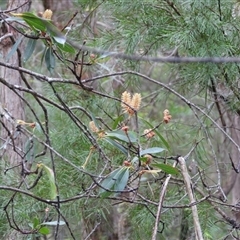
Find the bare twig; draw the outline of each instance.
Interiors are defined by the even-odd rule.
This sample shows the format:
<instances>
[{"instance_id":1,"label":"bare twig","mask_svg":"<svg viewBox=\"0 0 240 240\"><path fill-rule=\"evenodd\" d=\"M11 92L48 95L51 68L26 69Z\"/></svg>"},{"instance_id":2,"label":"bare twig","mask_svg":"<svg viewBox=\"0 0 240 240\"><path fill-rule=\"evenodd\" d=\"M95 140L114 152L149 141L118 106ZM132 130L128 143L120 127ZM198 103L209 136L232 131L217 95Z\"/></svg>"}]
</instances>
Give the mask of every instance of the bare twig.
<instances>
[{"instance_id":1,"label":"bare twig","mask_svg":"<svg viewBox=\"0 0 240 240\"><path fill-rule=\"evenodd\" d=\"M194 204L196 201L193 194L192 188L191 179L188 173L185 160L183 157L179 157L178 159L181 170L181 172L183 176L186 188L190 202L190 204ZM195 231L196 237L197 240L203 240L202 232L200 224L198 215L197 206L195 205L193 205L191 206L193 218Z\"/></svg>"},{"instance_id":2,"label":"bare twig","mask_svg":"<svg viewBox=\"0 0 240 240\"><path fill-rule=\"evenodd\" d=\"M82 50L91 52L97 54L106 55L109 57L128 60L137 61L157 62L174 63L213 63L217 64L228 63L240 63L240 58L238 57L227 57L229 56L223 57L156 57L137 55L130 55L118 52L111 52L100 49L94 48L89 47L80 45L67 39L68 42L73 46L78 49L82 49Z\"/></svg>"},{"instance_id":3,"label":"bare twig","mask_svg":"<svg viewBox=\"0 0 240 240\"><path fill-rule=\"evenodd\" d=\"M153 229L152 238L152 240L156 240L157 238L158 227L161 215L161 212L163 203L167 188L169 181L171 177L171 174L169 174L164 183L162 186L162 188L160 192L158 207L156 216L155 225ZM177 163L178 162L174 162L173 167L175 167Z\"/></svg>"}]
</instances>

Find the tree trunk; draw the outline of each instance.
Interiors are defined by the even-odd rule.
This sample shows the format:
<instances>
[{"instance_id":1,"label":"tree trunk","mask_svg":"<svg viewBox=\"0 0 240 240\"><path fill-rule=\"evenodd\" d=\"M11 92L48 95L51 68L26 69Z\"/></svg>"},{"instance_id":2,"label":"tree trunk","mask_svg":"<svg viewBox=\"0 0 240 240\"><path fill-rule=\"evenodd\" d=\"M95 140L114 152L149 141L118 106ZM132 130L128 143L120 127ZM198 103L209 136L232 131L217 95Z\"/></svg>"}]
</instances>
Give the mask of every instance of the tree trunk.
<instances>
[{"instance_id":1,"label":"tree trunk","mask_svg":"<svg viewBox=\"0 0 240 240\"><path fill-rule=\"evenodd\" d=\"M232 170L231 176L232 186L231 192L232 198L232 203L234 204L238 204L239 206L240 200L240 173L235 173L237 172ZM231 135L235 142L240 146L240 129L239 131L240 116L236 114L232 116L231 121ZM233 146L231 150L231 157L233 161L236 168L240 171L240 154L238 149L234 146ZM240 213L238 208L236 212L234 212L234 214L236 219L239 224L240 222Z\"/></svg>"},{"instance_id":2,"label":"tree trunk","mask_svg":"<svg viewBox=\"0 0 240 240\"><path fill-rule=\"evenodd\" d=\"M223 141L219 146L219 152L221 152L220 158L221 164L220 163L221 169L221 174L223 190L224 194L230 198L232 204L236 204L240 203L240 173L237 173L237 171L240 171L240 155L239 150L228 138L224 137ZM220 96L218 100L219 102L219 107L223 113L221 117L220 126L221 124L227 133L228 133L238 146L240 146L240 132L239 128L240 118L239 109L231 110L228 102L226 96L224 96L224 92L232 92L229 88L225 87L221 87L221 89L217 89L216 95ZM239 211L233 212L235 216L236 220L240 223L240 216ZM219 197L224 199L224 196ZM233 168L232 164L234 165L235 169ZM225 99L224 101L221 99Z\"/></svg>"},{"instance_id":3,"label":"tree trunk","mask_svg":"<svg viewBox=\"0 0 240 240\"><path fill-rule=\"evenodd\" d=\"M23 94L20 92L17 94L9 88L3 83L5 81L9 84L21 86L22 85L22 78L20 72L9 68L1 67L0 70L0 79L2 80L0 83L0 116L1 114L0 123L0 147L4 146L0 152L0 158L4 159L7 165L15 166L23 162L23 145L24 143L19 131L18 132L16 121L18 119L25 120L24 104L22 100ZM18 49L18 52L16 52L9 57L8 55L12 48L14 44L21 36L16 32L14 28L7 24L3 23L0 29L0 36L2 39L0 43L0 50L3 60L9 64L15 66L21 66L21 61L20 57L21 45ZM7 3L7 10L15 9L14 12L24 12L29 10L32 1L20 0L9 0ZM17 231L13 230L8 236L4 238L9 240L16 239L20 239L19 233ZM19 170L16 176L20 176Z\"/></svg>"},{"instance_id":4,"label":"tree trunk","mask_svg":"<svg viewBox=\"0 0 240 240\"><path fill-rule=\"evenodd\" d=\"M18 135L18 132L16 126L16 121L7 118L8 112L14 119L18 119L25 120L24 106L23 102L20 98L24 96L18 91L18 95L4 84L0 83L0 108L4 113L1 112L2 117L1 122L0 132L1 140L1 145L6 144L7 148L5 160L12 165L16 165L18 163L22 160L20 156L22 152L23 143ZM21 64L20 53L21 49L18 48L19 52L15 52L9 59L8 55L12 48L14 44L20 36L12 27L4 23L0 30L0 35L3 39L0 43L0 49L3 59L11 65L15 66L19 66ZM0 70L0 78L6 81L7 83L20 86L22 85L22 78L20 72L9 68L1 67ZM27 2L25 0L21 0L17 1L13 0L8 0L7 10L14 9L18 8L16 12L23 12L28 10L30 6L30 1L22 7L17 8ZM4 38L7 34L9 36Z\"/></svg>"}]
</instances>

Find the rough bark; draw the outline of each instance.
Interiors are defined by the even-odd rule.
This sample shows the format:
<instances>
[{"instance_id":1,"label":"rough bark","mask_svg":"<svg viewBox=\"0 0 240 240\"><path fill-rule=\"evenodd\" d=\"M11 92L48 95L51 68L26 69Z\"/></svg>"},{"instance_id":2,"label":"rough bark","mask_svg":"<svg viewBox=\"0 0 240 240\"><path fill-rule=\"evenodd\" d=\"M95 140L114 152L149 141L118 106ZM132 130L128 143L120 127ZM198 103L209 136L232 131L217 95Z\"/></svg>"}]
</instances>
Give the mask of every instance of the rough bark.
<instances>
[{"instance_id":1,"label":"rough bark","mask_svg":"<svg viewBox=\"0 0 240 240\"><path fill-rule=\"evenodd\" d=\"M231 183L230 181L232 188L229 190L231 190L232 202L234 204L239 204L240 200L240 173L235 172L237 171L232 170L230 174L231 174ZM231 130L232 134L231 135L232 137L239 146L240 144L240 132L239 128L240 120L240 116L236 114L235 114L231 117L233 118L229 118L231 121L231 126L232 126ZM240 154L237 148L236 147L232 147L231 152L231 157L234 163L235 167L239 169L240 171ZM240 224L240 217L239 210L234 213L236 219Z\"/></svg>"},{"instance_id":2,"label":"rough bark","mask_svg":"<svg viewBox=\"0 0 240 240\"><path fill-rule=\"evenodd\" d=\"M240 170L240 156L239 149L227 138L225 136L221 143L218 150L220 159L218 160L222 162L221 167L221 174L223 190L224 193L233 204L238 204L240 201L240 173L236 172ZM233 97L235 90L230 89L225 86L221 86L221 88L217 88L215 94L220 97L216 100L220 103L218 108L220 117L220 124L231 137L235 142L240 147L240 128L239 130L240 118L239 109L230 109L231 102L226 100L232 95ZM238 211L232 213L235 215L237 221L240 222L240 215Z\"/></svg>"},{"instance_id":3,"label":"rough bark","mask_svg":"<svg viewBox=\"0 0 240 240\"><path fill-rule=\"evenodd\" d=\"M0 153L0 157L4 159L7 165L15 166L16 165L23 162L23 138L17 129L16 124L16 119L25 119L24 104L21 98L23 96L20 91L17 96L17 94L2 83L0 83L0 108L1 112L0 125L0 146L5 146ZM0 51L2 56L3 61L7 61L10 65L20 66L21 62L20 55L21 49L21 45L18 49L18 52L16 52L7 60L6 59L14 44L20 36L14 28L7 24L3 23L0 29L0 36L3 40L0 42ZM22 86L22 77L20 72L13 70L9 68L1 67L0 70L0 78L10 84ZM14 9L14 12L21 12L28 11L31 5L31 1L23 0L9 0L7 3L7 10ZM10 240L15 239L20 239L19 232L12 230L9 235L2 238ZM20 176L18 171L16 176ZM12 118L8 118L11 114Z\"/></svg>"},{"instance_id":4,"label":"rough bark","mask_svg":"<svg viewBox=\"0 0 240 240\"><path fill-rule=\"evenodd\" d=\"M1 119L0 133L1 139L1 145L5 143L11 138L10 144L8 144L8 148L5 155L5 159L11 164L17 164L21 159L20 155L22 154L21 150L23 145L22 139L18 136L16 137L17 133L16 124L14 124L5 117L3 116ZM24 96L21 93L17 94L6 86L0 82L0 101L1 107L7 111L15 119L25 119L24 106L23 102L20 98ZM0 42L0 51L2 55L2 59L6 61L8 54L11 50L14 44L20 36L12 27L4 23L0 30L0 37L4 37L6 35L10 36L5 38ZM9 68L1 67L0 70L0 78L4 79L8 83L21 86L22 84L22 78L20 72L13 70ZM30 6L31 1L21 0L18 1L8 0L7 10L19 8L15 12L23 12L28 10ZM8 59L8 63L15 66L19 66L20 62L21 62L20 57L21 45L17 51ZM23 6L24 3L28 3ZM19 6L23 7L18 8Z\"/></svg>"}]
</instances>

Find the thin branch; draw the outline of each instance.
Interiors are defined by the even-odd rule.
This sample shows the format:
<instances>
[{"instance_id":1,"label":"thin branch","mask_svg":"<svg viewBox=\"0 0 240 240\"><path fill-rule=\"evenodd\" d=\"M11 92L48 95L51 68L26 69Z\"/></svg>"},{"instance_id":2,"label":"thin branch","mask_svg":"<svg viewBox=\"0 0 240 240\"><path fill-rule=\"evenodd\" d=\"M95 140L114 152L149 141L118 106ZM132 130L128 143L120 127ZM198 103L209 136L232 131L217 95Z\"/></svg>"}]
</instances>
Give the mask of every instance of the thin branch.
<instances>
[{"instance_id":1,"label":"thin branch","mask_svg":"<svg viewBox=\"0 0 240 240\"><path fill-rule=\"evenodd\" d=\"M178 159L181 170L181 172L183 176L187 192L189 197L190 203L191 204L195 203L196 201L193 194L192 188L191 179L188 173L185 160L183 157L179 157ZM191 206L193 218L195 231L196 237L197 240L204 240L202 234L202 232L199 220L197 206L195 205L193 205Z\"/></svg>"},{"instance_id":2,"label":"thin branch","mask_svg":"<svg viewBox=\"0 0 240 240\"><path fill-rule=\"evenodd\" d=\"M89 239L91 235L95 232L97 228L101 223L100 219L95 225L93 229L92 230L85 239L85 240Z\"/></svg>"},{"instance_id":3,"label":"thin branch","mask_svg":"<svg viewBox=\"0 0 240 240\"><path fill-rule=\"evenodd\" d=\"M158 207L156 216L155 225L153 229L152 238L152 240L156 240L157 239L157 235L159 223L160 220L162 207L163 203L167 188L169 182L171 177L171 174L169 174L164 183L162 186L162 188L160 192ZM177 163L178 162L174 162L173 167L175 167Z\"/></svg>"},{"instance_id":4,"label":"thin branch","mask_svg":"<svg viewBox=\"0 0 240 240\"><path fill-rule=\"evenodd\" d=\"M28 0L21 5L15 8L10 9L2 11L0 11L0 13L7 13L15 11L19 9L25 5L30 3L30 0Z\"/></svg>"},{"instance_id":5,"label":"thin branch","mask_svg":"<svg viewBox=\"0 0 240 240\"><path fill-rule=\"evenodd\" d=\"M1 37L0 38L0 42L6 38L11 37L14 35L12 33L8 33L6 34Z\"/></svg>"},{"instance_id":6,"label":"thin branch","mask_svg":"<svg viewBox=\"0 0 240 240\"><path fill-rule=\"evenodd\" d=\"M178 16L181 16L180 12L178 10L175 6L173 2L172 1L166 0L167 4L173 9Z\"/></svg>"},{"instance_id":7,"label":"thin branch","mask_svg":"<svg viewBox=\"0 0 240 240\"><path fill-rule=\"evenodd\" d=\"M72 46L78 49L91 52L96 54L107 55L108 57L127 60L138 61L156 62L167 63L175 63L173 64L180 63L213 63L217 64L228 63L240 63L240 58L238 57L232 57L228 56L224 57L172 57L174 56L166 57L156 57L137 55L130 55L118 52L113 52L107 51L100 49L84 46L74 42L70 40L67 40Z\"/></svg>"},{"instance_id":8,"label":"thin branch","mask_svg":"<svg viewBox=\"0 0 240 240\"><path fill-rule=\"evenodd\" d=\"M153 79L143 74L133 71L124 71L118 73L120 75L131 74L141 77L149 81L161 86L169 91L175 95L188 105L191 108L192 112L194 108L195 109L200 112L212 122L235 146L238 150L240 153L240 147L234 139L217 123L214 119L198 106L191 102L182 95L176 91L170 86L159 81ZM96 93L102 96L105 96L104 94L96 92L97 91L93 91L91 92ZM103 78L103 76L101 77L96 78L93 80L99 80L97 79ZM121 100L111 97L113 99L119 101ZM196 113L194 111L195 116L198 118ZM86 82L89 81L91 80L86 80ZM108 97L110 98L110 96L106 96ZM117 75L117 72L116 74L114 75Z\"/></svg>"}]
</instances>

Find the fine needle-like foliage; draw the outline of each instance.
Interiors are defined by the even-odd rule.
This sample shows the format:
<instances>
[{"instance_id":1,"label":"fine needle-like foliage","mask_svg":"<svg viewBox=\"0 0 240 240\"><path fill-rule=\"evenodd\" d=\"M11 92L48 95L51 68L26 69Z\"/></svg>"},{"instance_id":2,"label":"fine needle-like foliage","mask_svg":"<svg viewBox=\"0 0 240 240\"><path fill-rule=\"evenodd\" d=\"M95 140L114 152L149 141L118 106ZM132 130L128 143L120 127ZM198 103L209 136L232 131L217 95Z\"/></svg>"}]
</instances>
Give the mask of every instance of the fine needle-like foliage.
<instances>
[{"instance_id":1,"label":"fine needle-like foliage","mask_svg":"<svg viewBox=\"0 0 240 240\"><path fill-rule=\"evenodd\" d=\"M67 11L68 19L60 20L61 13L49 8L39 15L33 9L21 12L21 5L1 12L0 46L3 52L0 56L0 120L0 234L3 239L153 239L180 239L240 239L240 219L239 215L240 181L239 175L240 135L239 50L240 5L238 1L189 0L163 1L125 1L81 1L70 1ZM7 70L17 72L21 82L17 84L5 74ZM20 102L24 113L21 118L16 112ZM14 103L8 98L8 94L14 94Z\"/></svg>"}]
</instances>

